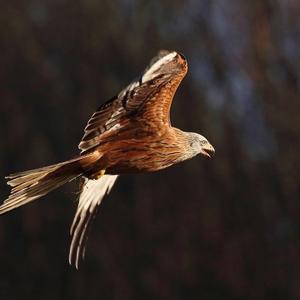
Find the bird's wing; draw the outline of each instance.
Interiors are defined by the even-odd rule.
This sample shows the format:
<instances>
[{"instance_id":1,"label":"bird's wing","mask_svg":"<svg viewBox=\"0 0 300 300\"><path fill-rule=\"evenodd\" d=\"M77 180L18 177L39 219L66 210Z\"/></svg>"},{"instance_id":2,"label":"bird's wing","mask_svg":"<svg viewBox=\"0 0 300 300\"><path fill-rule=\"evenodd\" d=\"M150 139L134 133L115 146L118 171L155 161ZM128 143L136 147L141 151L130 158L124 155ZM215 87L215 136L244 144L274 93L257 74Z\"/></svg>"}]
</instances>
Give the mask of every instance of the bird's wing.
<instances>
[{"instance_id":1,"label":"bird's wing","mask_svg":"<svg viewBox=\"0 0 300 300\"><path fill-rule=\"evenodd\" d=\"M99 179L95 180L86 178L81 192L77 209L70 231L72 238L69 254L69 264L75 264L76 268L78 269L79 262L80 258L84 258L85 253L85 249L87 237L87 233L89 226L91 222L94 218L97 212L97 210L101 202L105 195L109 193L116 180L118 176L116 175L105 175Z\"/></svg>"},{"instance_id":2,"label":"bird's wing","mask_svg":"<svg viewBox=\"0 0 300 300\"><path fill-rule=\"evenodd\" d=\"M121 130L128 125L128 121L133 118L148 119L154 119L158 126L163 125L160 123L169 124L169 112L174 94L180 82L185 75L187 70L187 64L185 59L182 55L175 52L161 51L156 57L152 59L148 67L138 81L134 81L123 90L116 96L105 103L93 114L85 128L84 135L78 147L83 153L96 147L109 135L110 136Z\"/></svg>"}]
</instances>

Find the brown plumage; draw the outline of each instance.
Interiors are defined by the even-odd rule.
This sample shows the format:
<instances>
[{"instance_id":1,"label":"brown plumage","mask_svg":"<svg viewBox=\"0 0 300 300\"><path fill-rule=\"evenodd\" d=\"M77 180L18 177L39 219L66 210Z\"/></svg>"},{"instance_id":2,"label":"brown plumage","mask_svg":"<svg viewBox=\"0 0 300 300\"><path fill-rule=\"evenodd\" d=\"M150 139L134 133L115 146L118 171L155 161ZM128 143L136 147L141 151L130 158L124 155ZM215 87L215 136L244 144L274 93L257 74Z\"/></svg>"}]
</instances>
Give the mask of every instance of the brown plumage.
<instances>
[{"instance_id":1,"label":"brown plumage","mask_svg":"<svg viewBox=\"0 0 300 300\"><path fill-rule=\"evenodd\" d=\"M74 159L61 163L8 176L8 183L12 188L10 196L0 207L0 215L38 198L76 178L83 177L84 181L77 209L71 229L72 240L70 249L69 262L75 264L78 269L79 258L84 256L87 230L103 198L111 189L119 174L157 171L193 157L198 154L209 156L214 153L214 149L204 137L196 133L184 132L171 126L169 113L172 101L177 88L187 72L187 62L183 55L175 52L161 51L151 62L138 81L134 81L116 96L102 105L91 117L85 129L84 135L79 145L82 154Z\"/></svg>"}]
</instances>

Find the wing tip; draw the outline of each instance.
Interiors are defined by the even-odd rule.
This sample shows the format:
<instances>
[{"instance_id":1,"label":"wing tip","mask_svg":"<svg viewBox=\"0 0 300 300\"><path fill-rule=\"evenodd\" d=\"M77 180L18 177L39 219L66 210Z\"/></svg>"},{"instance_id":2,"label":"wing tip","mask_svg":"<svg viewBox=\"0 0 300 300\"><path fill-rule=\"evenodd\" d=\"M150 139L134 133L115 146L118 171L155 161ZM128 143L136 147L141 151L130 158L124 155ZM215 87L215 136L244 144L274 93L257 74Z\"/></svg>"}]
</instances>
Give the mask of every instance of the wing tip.
<instances>
[{"instance_id":1,"label":"wing tip","mask_svg":"<svg viewBox=\"0 0 300 300\"><path fill-rule=\"evenodd\" d=\"M100 204L102 200L110 191L116 180L119 175L105 175L97 180L86 179L83 185L81 194L79 200L78 206L70 229L71 243L69 253L69 264L74 266L78 271L80 260L85 258L86 244L88 231L90 224L97 212L97 209Z\"/></svg>"},{"instance_id":2,"label":"wing tip","mask_svg":"<svg viewBox=\"0 0 300 300\"><path fill-rule=\"evenodd\" d=\"M174 51L164 50L160 50L156 56L151 60L149 65L146 69L144 73L141 78L141 80L143 83L153 79L154 78L158 75L160 75L159 72L165 65L172 61L173 61L176 56L184 57L183 55L178 52Z\"/></svg>"}]
</instances>

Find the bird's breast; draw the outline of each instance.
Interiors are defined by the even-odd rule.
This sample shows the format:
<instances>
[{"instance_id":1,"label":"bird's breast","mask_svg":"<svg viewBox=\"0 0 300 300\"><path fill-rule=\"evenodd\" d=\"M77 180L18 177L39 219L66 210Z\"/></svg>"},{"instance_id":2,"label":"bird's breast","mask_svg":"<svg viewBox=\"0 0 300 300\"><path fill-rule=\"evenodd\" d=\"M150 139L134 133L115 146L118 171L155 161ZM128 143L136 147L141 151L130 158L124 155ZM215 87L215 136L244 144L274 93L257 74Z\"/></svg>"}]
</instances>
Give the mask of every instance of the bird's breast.
<instances>
[{"instance_id":1,"label":"bird's breast","mask_svg":"<svg viewBox=\"0 0 300 300\"><path fill-rule=\"evenodd\" d=\"M107 150L105 152L105 156L107 163L106 172L109 174L136 173L141 172L151 172L160 170L179 162L182 155L180 148L176 142L172 141L171 137L167 136L163 136L154 138L150 137L142 139L132 139L117 141L107 146Z\"/></svg>"}]
</instances>

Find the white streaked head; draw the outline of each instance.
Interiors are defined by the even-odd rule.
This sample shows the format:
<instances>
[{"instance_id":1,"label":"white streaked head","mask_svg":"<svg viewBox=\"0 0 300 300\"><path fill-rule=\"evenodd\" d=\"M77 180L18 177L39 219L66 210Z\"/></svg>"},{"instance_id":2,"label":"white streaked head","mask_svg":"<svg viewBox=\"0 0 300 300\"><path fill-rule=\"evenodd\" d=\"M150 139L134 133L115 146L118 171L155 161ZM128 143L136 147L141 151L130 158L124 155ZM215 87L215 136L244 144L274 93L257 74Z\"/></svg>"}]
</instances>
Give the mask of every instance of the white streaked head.
<instances>
[{"instance_id":1,"label":"white streaked head","mask_svg":"<svg viewBox=\"0 0 300 300\"><path fill-rule=\"evenodd\" d=\"M187 132L186 133L185 132L187 139L188 137L189 148L190 146L189 150L190 158L198 154L204 155L205 156L210 157L214 155L215 151L214 147L211 145L205 137L197 133Z\"/></svg>"}]
</instances>

